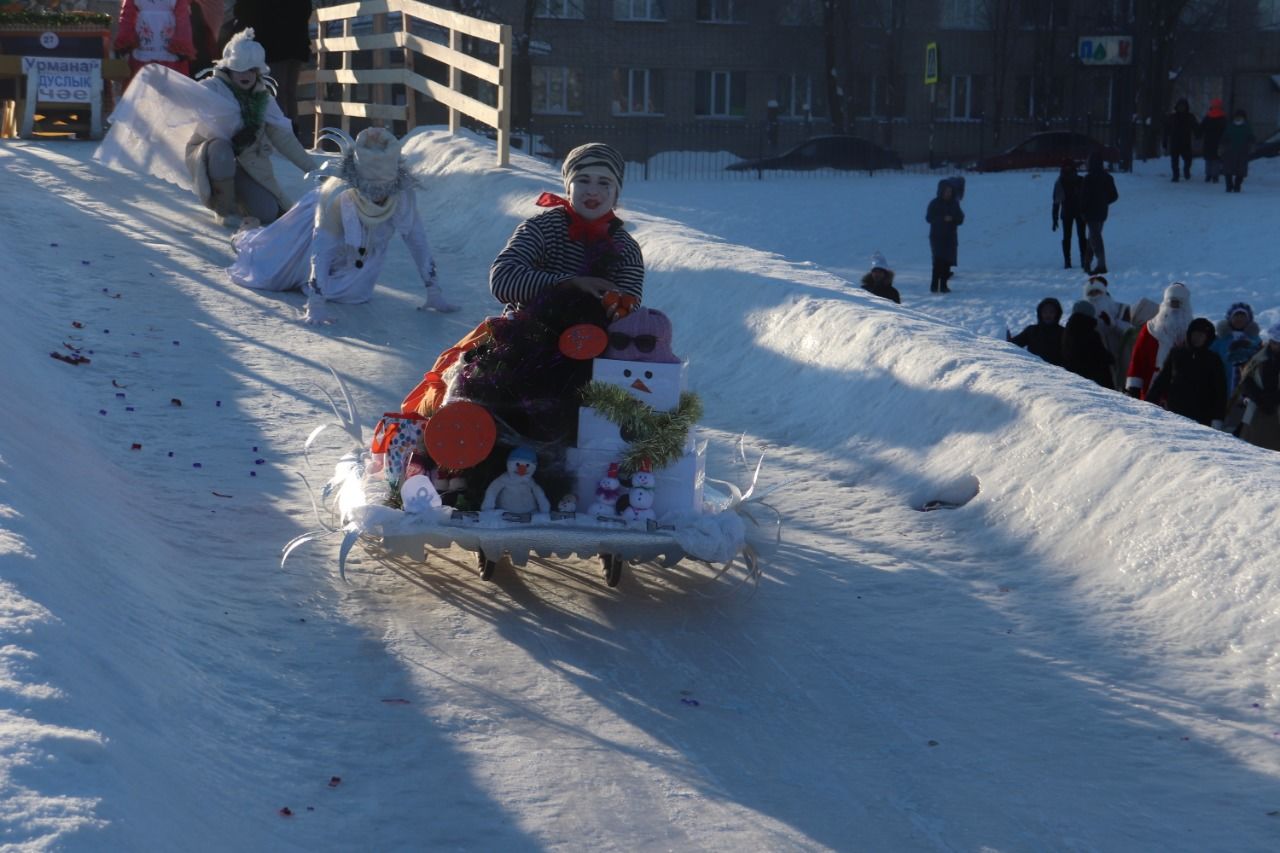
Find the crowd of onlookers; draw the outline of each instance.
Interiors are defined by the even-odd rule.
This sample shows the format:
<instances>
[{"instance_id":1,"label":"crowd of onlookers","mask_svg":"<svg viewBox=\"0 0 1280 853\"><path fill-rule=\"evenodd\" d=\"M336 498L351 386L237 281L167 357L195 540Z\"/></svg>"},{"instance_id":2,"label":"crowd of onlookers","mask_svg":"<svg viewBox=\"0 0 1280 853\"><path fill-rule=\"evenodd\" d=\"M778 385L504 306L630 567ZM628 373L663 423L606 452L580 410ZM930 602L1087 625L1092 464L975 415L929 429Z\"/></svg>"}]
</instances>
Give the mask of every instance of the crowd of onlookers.
<instances>
[{"instance_id":1,"label":"crowd of onlookers","mask_svg":"<svg viewBox=\"0 0 1280 853\"><path fill-rule=\"evenodd\" d=\"M1168 286L1158 307L1144 298L1135 307L1115 301L1104 276L1092 275L1085 284L1083 298L1073 304L1066 324L1062 326L1063 308L1056 298L1043 299L1037 307L1037 321L1008 339L1045 360L1107 387L1119 390L1215 428L1226 430L1256 445L1280 451L1280 322L1261 333L1249 304L1235 302L1217 324L1192 312L1189 288L1180 282Z\"/></svg>"}]
</instances>

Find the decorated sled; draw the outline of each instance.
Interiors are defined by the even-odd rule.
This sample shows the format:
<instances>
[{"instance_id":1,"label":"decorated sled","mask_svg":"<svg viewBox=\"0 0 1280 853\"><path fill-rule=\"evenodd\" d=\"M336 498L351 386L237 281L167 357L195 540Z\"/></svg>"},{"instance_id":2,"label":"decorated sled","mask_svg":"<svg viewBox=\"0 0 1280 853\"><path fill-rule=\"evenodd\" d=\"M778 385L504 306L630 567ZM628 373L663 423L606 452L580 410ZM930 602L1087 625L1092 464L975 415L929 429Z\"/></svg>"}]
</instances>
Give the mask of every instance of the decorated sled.
<instances>
[{"instance_id":1,"label":"decorated sled","mask_svg":"<svg viewBox=\"0 0 1280 853\"><path fill-rule=\"evenodd\" d=\"M316 427L306 440L306 455L327 427L337 426L356 443L338 461L317 505L323 529L298 536L285 546L282 562L300 545L323 536L342 534L338 568L344 579L347 556L360 541L374 554L417 559L455 547L471 552L480 578L491 580L500 565L523 567L531 557L596 559L607 586L617 586L627 565L644 563L667 568L687 559L704 565L719 577L737 566L743 578L755 582L760 572L760 544L780 536L780 518L762 499L775 489L758 490L759 461L744 487L705 477L706 443L695 434L702 404L684 388L687 365L670 353L670 324L661 313L644 308L613 322L577 323L579 311L553 306L538 314L546 327L483 327L446 352L397 412L384 414L367 446L352 400L336 374L340 400L329 398L336 420ZM530 341L553 339L552 352L531 351ZM556 400L539 382L563 392Z\"/></svg>"}]
</instances>

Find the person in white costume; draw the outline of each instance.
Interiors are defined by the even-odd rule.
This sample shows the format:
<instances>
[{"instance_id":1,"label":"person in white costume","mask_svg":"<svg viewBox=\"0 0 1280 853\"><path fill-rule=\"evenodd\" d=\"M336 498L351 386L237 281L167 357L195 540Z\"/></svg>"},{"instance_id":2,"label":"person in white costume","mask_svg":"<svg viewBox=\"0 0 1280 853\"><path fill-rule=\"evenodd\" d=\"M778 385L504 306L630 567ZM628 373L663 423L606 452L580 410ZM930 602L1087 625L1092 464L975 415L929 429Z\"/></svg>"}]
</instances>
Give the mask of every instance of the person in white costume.
<instances>
[{"instance_id":1,"label":"person in white costume","mask_svg":"<svg viewBox=\"0 0 1280 853\"><path fill-rule=\"evenodd\" d=\"M239 231L231 238L238 258L227 271L232 282L253 289L277 291L301 289L308 295L304 321L313 326L332 321L325 303L361 303L370 300L394 234L401 235L427 288L427 298L419 310L454 311L458 308L448 302L437 279L436 267L417 208L413 179L402 161L400 143L389 130L371 126L353 140L339 129L323 129L319 138L337 144L342 153L335 170L328 163L321 173L331 175L273 224Z\"/></svg>"},{"instance_id":2,"label":"person in white costume","mask_svg":"<svg viewBox=\"0 0 1280 853\"><path fill-rule=\"evenodd\" d=\"M273 97L274 81L268 76L264 50L248 29L234 35L205 79L197 82L159 64L143 65L110 117L110 129L94 156L106 166L150 174L192 190L225 227L237 228L246 214L262 222L272 222L292 204L276 180L270 155L276 149L305 173L315 170L319 163L302 147Z\"/></svg>"}]
</instances>

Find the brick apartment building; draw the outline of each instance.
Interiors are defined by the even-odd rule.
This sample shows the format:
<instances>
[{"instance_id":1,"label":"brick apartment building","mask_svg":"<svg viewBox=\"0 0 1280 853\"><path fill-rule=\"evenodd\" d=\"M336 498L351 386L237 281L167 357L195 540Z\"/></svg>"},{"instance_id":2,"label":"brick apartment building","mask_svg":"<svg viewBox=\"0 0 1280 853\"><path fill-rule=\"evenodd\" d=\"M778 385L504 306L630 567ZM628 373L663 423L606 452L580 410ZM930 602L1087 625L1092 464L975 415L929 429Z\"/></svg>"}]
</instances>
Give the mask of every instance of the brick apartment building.
<instances>
[{"instance_id":1,"label":"brick apartment building","mask_svg":"<svg viewBox=\"0 0 1280 853\"><path fill-rule=\"evenodd\" d=\"M1194 112L1202 115L1212 96L1248 110L1260 137L1275 131L1280 121L1280 0L1189 0L1169 43L1167 59L1152 55L1153 27L1144 7L1170 5L1153 0L833 0L834 18L824 18L824 0L533 0L535 14L530 32L532 129L553 139L559 128L591 126L638 155L699 140L745 155L831 129L837 116L850 131L890 145L909 161L925 160L930 150L971 153L1016 140L1035 127L1071 124L1109 142L1141 149L1155 140L1161 116L1179 96L1189 98ZM485 10L521 34L526 0L489 0ZM937 83L925 84L926 52L936 45ZM839 70L835 105L825 72L831 54ZM1083 38L1096 50L1086 62L1076 55ZM1169 80L1158 93L1151 92L1149 80ZM1105 64L1120 49L1126 64ZM1098 45L1111 48L1111 56L1097 56ZM776 115L776 134L763 130Z\"/></svg>"}]
</instances>

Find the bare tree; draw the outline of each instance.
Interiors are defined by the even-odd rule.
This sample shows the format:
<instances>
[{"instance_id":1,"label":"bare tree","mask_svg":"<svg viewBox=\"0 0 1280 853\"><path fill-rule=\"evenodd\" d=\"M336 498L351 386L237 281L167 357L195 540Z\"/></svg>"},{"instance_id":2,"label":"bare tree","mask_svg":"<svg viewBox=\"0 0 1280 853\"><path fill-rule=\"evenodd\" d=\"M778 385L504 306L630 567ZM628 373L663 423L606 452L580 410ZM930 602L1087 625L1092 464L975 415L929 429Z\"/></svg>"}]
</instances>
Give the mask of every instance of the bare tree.
<instances>
[{"instance_id":1,"label":"bare tree","mask_svg":"<svg viewBox=\"0 0 1280 853\"><path fill-rule=\"evenodd\" d=\"M851 0L823 0L823 10L825 73L828 104L832 126L840 134L848 131L848 104L849 50L851 23Z\"/></svg>"},{"instance_id":2,"label":"bare tree","mask_svg":"<svg viewBox=\"0 0 1280 853\"><path fill-rule=\"evenodd\" d=\"M1000 141L1005 114L1007 85L1013 61L1013 48L1018 38L1019 17L1021 4L1018 0L984 0L984 10L991 41L992 55L992 84L993 112L991 117L992 143L998 145Z\"/></svg>"},{"instance_id":3,"label":"bare tree","mask_svg":"<svg viewBox=\"0 0 1280 853\"><path fill-rule=\"evenodd\" d=\"M1133 23L1138 36L1135 40L1135 59L1138 63L1138 91L1134 98L1149 125L1164 115L1175 39L1179 26L1180 19L1190 0L1134 0ZM1158 152L1158 133L1147 133L1142 143L1142 157L1155 157Z\"/></svg>"}]
</instances>

